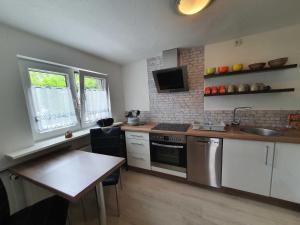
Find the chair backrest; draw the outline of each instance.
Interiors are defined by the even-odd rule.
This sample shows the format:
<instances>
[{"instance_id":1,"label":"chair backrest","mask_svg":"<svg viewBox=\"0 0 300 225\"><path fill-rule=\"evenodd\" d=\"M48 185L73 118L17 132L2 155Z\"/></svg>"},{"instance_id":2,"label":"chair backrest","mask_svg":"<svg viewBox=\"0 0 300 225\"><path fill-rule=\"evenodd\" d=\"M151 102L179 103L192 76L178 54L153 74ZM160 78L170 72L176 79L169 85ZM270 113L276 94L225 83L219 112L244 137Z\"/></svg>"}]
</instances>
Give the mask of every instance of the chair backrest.
<instances>
[{"instance_id":1,"label":"chair backrest","mask_svg":"<svg viewBox=\"0 0 300 225\"><path fill-rule=\"evenodd\" d=\"M116 156L121 156L122 150L121 133L121 129L118 127L114 127L106 129L102 128L96 129L91 129L90 132L91 142L92 152L102 154Z\"/></svg>"},{"instance_id":2,"label":"chair backrest","mask_svg":"<svg viewBox=\"0 0 300 225\"><path fill-rule=\"evenodd\" d=\"M8 222L10 215L9 204L7 194L3 183L0 178L0 224L8 224Z\"/></svg>"}]
</instances>

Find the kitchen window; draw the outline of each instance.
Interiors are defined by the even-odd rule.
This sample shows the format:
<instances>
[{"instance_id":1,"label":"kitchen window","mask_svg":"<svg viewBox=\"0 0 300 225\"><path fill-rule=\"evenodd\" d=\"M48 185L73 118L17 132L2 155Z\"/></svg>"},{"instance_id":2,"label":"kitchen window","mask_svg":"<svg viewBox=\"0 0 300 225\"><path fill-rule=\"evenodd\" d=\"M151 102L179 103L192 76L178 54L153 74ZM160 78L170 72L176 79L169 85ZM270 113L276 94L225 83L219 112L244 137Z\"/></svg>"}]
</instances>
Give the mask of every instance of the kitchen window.
<instances>
[{"instance_id":1,"label":"kitchen window","mask_svg":"<svg viewBox=\"0 0 300 225\"><path fill-rule=\"evenodd\" d=\"M107 75L78 69L48 62L38 61L23 58L18 61L21 74L24 91L32 129L34 138L36 141L64 134L68 130L75 131L95 125L97 120L111 116L108 84Z\"/></svg>"}]
</instances>

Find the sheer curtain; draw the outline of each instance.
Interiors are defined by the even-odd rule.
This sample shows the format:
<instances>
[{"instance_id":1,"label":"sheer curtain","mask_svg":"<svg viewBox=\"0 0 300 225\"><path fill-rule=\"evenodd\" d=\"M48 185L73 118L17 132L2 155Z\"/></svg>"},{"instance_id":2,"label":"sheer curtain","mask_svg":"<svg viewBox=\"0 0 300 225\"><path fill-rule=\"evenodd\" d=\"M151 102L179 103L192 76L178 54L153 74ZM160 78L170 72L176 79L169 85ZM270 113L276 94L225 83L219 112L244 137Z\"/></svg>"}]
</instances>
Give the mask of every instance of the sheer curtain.
<instances>
[{"instance_id":1,"label":"sheer curtain","mask_svg":"<svg viewBox=\"0 0 300 225\"><path fill-rule=\"evenodd\" d=\"M85 105L85 111L84 115L85 115L84 121L89 123L92 122L96 121L100 119L109 117L110 115L110 110L107 90L106 81L105 79L93 77L92 79L95 79L97 84L97 88L88 88L84 87L84 91L85 99L84 103Z\"/></svg>"},{"instance_id":2,"label":"sheer curtain","mask_svg":"<svg viewBox=\"0 0 300 225\"><path fill-rule=\"evenodd\" d=\"M77 119L70 89L68 88L43 87L38 87L32 86L31 89L33 100L33 107L36 114L35 121L36 119L38 130L41 132L67 127L73 126L77 124Z\"/></svg>"}]
</instances>

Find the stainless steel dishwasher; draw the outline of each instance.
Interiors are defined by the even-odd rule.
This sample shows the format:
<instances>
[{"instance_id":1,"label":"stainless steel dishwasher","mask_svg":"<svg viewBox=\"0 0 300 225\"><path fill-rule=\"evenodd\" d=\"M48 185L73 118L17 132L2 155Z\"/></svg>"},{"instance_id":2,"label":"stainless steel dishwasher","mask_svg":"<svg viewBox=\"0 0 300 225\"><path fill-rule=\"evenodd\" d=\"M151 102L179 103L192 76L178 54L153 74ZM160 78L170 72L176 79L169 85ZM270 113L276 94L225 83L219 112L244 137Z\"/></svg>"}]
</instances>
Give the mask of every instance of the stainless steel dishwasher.
<instances>
[{"instance_id":1,"label":"stainless steel dishwasher","mask_svg":"<svg viewBox=\"0 0 300 225\"><path fill-rule=\"evenodd\" d=\"M221 185L222 163L222 154L223 140L218 138L196 137L188 136L187 141L187 179L192 182L205 185L219 188Z\"/></svg>"}]
</instances>

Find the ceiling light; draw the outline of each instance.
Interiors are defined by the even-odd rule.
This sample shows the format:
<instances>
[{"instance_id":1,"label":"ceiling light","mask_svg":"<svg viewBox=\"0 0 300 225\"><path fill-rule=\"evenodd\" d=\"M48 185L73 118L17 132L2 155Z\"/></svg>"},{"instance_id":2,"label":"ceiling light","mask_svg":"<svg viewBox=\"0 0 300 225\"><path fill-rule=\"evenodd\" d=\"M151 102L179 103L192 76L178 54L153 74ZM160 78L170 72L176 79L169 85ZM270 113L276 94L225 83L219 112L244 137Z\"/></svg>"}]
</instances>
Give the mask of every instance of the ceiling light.
<instances>
[{"instance_id":1,"label":"ceiling light","mask_svg":"<svg viewBox=\"0 0 300 225\"><path fill-rule=\"evenodd\" d=\"M177 6L177 10L181 13L185 15L192 15L199 12L209 5L209 3L213 0L177 0L176 2Z\"/></svg>"}]
</instances>

